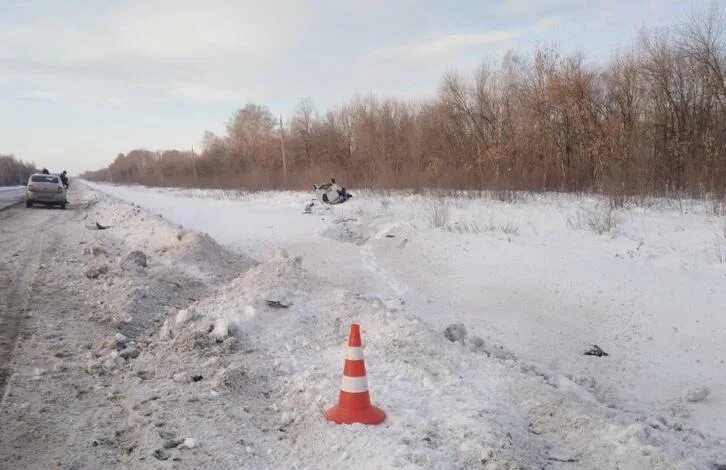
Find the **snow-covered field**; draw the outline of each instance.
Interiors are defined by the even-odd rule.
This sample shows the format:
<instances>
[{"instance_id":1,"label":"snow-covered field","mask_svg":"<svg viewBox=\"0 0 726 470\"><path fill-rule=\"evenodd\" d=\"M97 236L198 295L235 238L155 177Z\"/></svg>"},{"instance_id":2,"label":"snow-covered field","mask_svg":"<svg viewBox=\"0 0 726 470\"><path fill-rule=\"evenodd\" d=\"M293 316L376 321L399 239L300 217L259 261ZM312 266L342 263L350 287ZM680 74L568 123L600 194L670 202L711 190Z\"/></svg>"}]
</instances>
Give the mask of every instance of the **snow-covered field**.
<instances>
[{"instance_id":1,"label":"snow-covered field","mask_svg":"<svg viewBox=\"0 0 726 470\"><path fill-rule=\"evenodd\" d=\"M479 199L386 195L363 195L346 204L318 210L312 215L301 214L309 195L301 193L236 194L218 191L164 190L135 187L103 186L103 191L159 213L174 223L207 233L219 241L263 261L278 247L303 257L307 268L338 286L383 298L390 303L405 302L411 312L440 328L459 320L479 335L555 372L587 376L598 381L598 391L607 402L639 410L677 400L688 387L709 386L714 403L704 418L714 417L714 408L725 408L726 361L726 249L724 216L716 216L707 204L686 202L684 207L674 201L651 201L652 207L613 210L613 228L601 227L608 211L606 201L562 195L526 196L526 202L510 203ZM610 359L596 360L578 354L593 342L612 354ZM726 435L726 427L714 422L711 431Z\"/></svg>"},{"instance_id":2,"label":"snow-covered field","mask_svg":"<svg viewBox=\"0 0 726 470\"><path fill-rule=\"evenodd\" d=\"M285 427L296 427L296 438L285 461L290 465L335 467L330 455L338 455L341 463L365 453L371 466L403 465L437 467L522 465L573 468L707 468L724 462L726 428L726 219L709 204L697 201L652 200L611 210L603 198L553 194L520 194L507 202L469 195L357 194L350 202L336 206L314 206L311 214L302 214L311 194L290 192L243 193L216 191L159 189L91 184L92 188L159 214L172 223L208 234L222 245L263 263L194 307L200 316L212 318L223 336L231 334L278 352L260 366L288 379L283 402L269 405L284 410ZM315 414L331 401L337 378L327 368L338 369L342 353L336 345L344 340L346 325L355 319L363 324L373 401L389 413L387 428L354 431L355 436L328 426ZM263 315L258 302L262 295L290 298L298 321ZM461 321L470 332L467 339L451 344L442 336L445 326ZM582 352L595 343L610 354L606 357L585 356ZM175 337L174 321L162 328L161 336ZM360 437L349 447L341 442Z\"/></svg>"}]
</instances>

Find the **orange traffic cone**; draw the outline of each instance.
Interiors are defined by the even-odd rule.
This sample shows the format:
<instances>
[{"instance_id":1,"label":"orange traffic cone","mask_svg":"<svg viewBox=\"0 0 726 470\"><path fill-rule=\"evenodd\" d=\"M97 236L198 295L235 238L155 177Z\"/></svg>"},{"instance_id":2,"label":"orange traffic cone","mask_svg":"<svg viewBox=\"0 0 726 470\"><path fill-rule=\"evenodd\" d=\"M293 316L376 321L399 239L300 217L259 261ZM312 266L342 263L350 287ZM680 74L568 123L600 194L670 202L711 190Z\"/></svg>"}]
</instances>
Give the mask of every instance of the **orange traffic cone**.
<instances>
[{"instance_id":1,"label":"orange traffic cone","mask_svg":"<svg viewBox=\"0 0 726 470\"><path fill-rule=\"evenodd\" d=\"M359 324L352 324L351 327L338 405L332 407L324 414L327 420L340 424L346 424L359 423L372 425L382 423L386 416L385 412L371 405L367 382L360 332Z\"/></svg>"}]
</instances>

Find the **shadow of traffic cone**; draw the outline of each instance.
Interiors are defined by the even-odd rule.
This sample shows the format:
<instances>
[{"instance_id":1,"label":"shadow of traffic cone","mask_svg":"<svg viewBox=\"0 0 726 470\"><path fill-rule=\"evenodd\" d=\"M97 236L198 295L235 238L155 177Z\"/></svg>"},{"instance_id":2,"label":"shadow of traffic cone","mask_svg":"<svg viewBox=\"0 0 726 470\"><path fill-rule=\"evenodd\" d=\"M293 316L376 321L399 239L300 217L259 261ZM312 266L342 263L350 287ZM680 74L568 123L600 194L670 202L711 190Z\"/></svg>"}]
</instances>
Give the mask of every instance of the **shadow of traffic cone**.
<instances>
[{"instance_id":1,"label":"shadow of traffic cone","mask_svg":"<svg viewBox=\"0 0 726 470\"><path fill-rule=\"evenodd\" d=\"M351 324L350 333L342 381L338 404L329 409L324 415L327 420L340 424L347 424L358 423L372 425L382 423L386 416L385 412L371 405L367 382L359 324Z\"/></svg>"}]
</instances>

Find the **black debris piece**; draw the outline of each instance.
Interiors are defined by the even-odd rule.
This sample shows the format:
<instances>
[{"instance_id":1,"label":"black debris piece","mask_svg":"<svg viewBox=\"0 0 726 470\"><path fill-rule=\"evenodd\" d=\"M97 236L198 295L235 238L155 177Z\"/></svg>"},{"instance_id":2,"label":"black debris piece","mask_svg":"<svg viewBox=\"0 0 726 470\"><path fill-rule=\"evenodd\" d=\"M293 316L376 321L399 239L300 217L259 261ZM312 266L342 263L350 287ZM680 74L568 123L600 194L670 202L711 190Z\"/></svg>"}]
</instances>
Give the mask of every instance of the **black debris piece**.
<instances>
[{"instance_id":1,"label":"black debris piece","mask_svg":"<svg viewBox=\"0 0 726 470\"><path fill-rule=\"evenodd\" d=\"M595 356L599 357L608 356L609 354L602 350L599 346L595 345L592 346L592 347L584 352L584 355Z\"/></svg>"},{"instance_id":2,"label":"black debris piece","mask_svg":"<svg viewBox=\"0 0 726 470\"><path fill-rule=\"evenodd\" d=\"M268 300L266 299L265 301L267 305L273 308L289 308L292 304L291 302L276 300Z\"/></svg>"}]
</instances>

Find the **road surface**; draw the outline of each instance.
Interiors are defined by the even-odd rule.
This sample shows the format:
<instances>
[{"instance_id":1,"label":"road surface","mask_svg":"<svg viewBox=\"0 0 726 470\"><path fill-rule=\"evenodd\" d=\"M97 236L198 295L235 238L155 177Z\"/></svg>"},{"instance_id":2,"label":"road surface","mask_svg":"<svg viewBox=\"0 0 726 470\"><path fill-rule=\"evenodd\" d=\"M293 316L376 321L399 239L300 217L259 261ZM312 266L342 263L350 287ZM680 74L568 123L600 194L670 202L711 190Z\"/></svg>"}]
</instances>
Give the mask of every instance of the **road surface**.
<instances>
[{"instance_id":1,"label":"road surface","mask_svg":"<svg viewBox=\"0 0 726 470\"><path fill-rule=\"evenodd\" d=\"M12 187L0 187L0 209L4 208L11 205L16 204L24 198L24 194L25 186L14 186Z\"/></svg>"}]
</instances>

